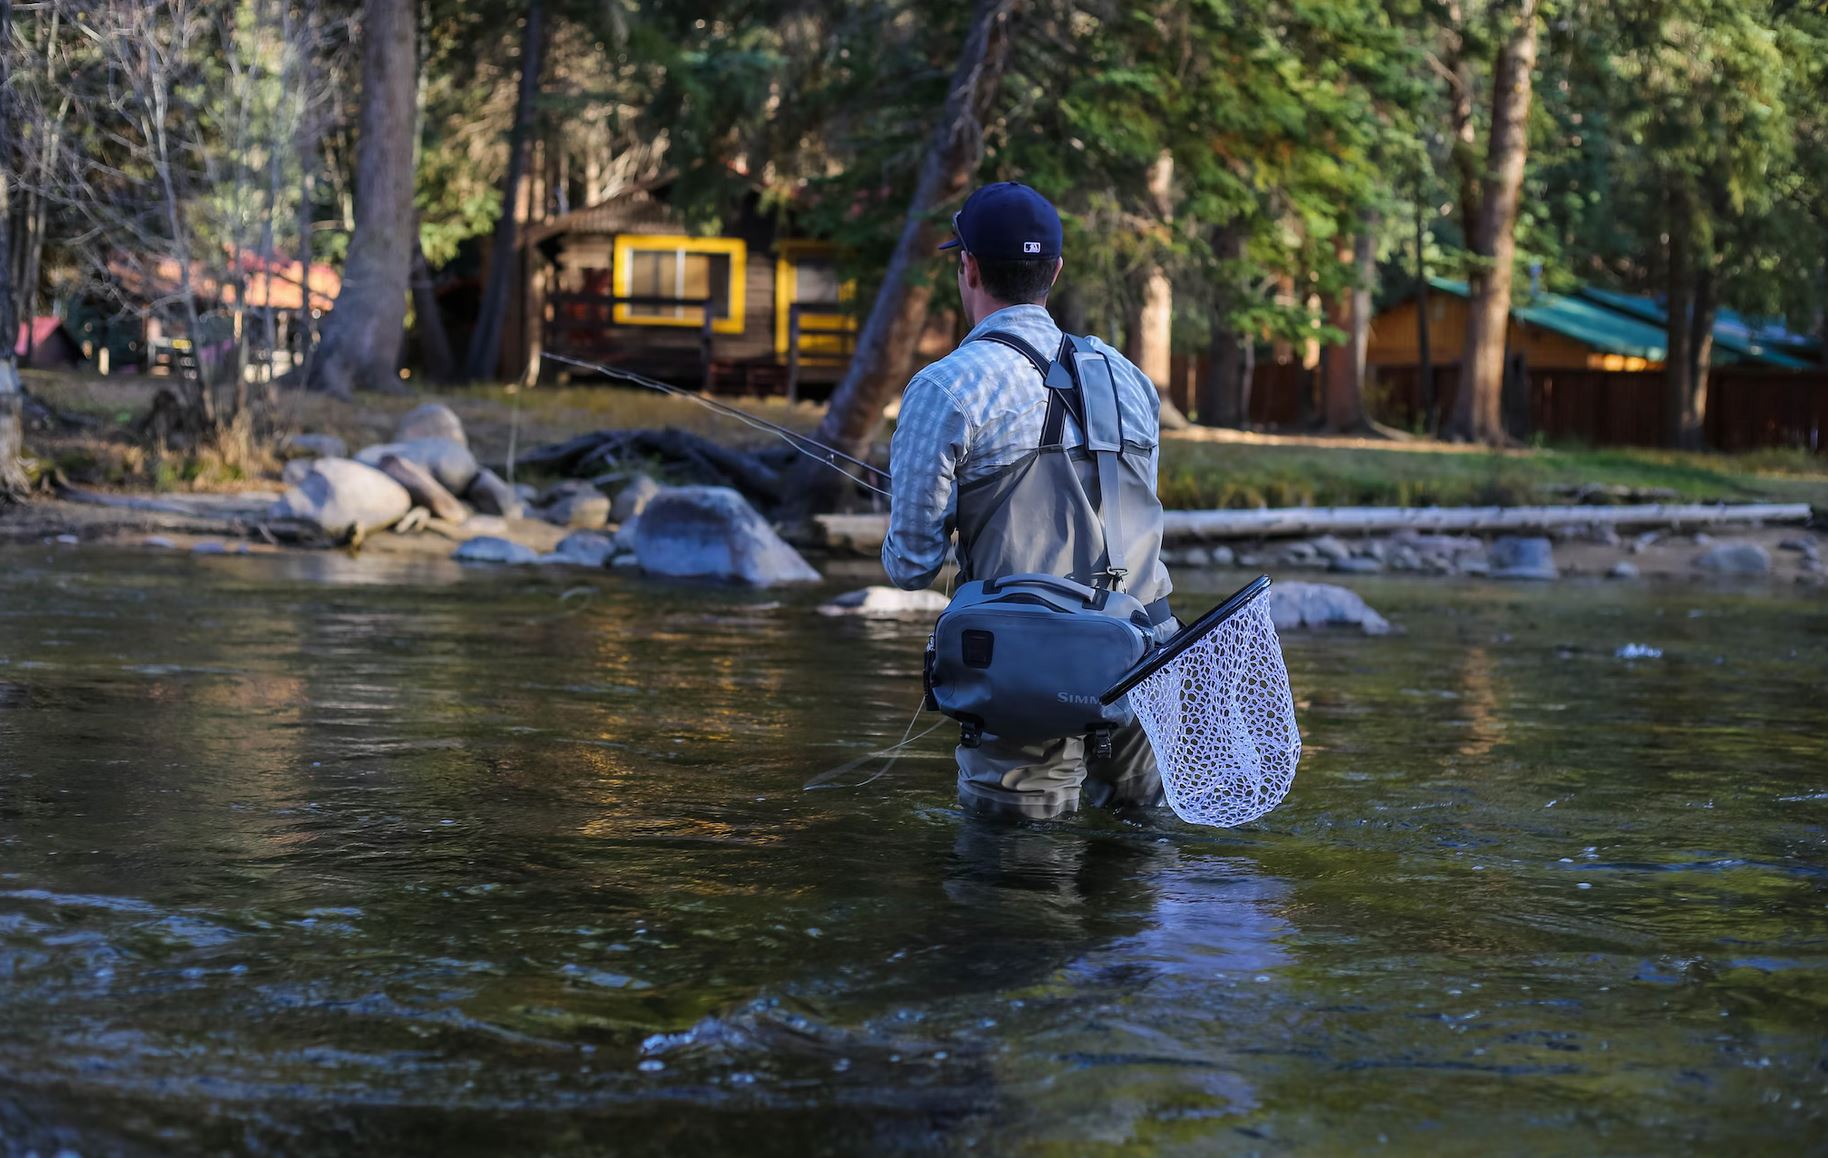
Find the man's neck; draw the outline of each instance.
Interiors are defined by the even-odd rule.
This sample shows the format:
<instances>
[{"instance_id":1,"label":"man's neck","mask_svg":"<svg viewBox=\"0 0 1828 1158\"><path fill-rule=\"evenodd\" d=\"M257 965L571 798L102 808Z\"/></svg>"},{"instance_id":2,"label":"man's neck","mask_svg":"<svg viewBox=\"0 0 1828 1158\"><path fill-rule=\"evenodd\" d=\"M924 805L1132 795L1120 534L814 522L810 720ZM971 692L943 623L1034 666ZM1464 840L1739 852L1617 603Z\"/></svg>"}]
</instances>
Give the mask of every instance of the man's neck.
<instances>
[{"instance_id":1,"label":"man's neck","mask_svg":"<svg viewBox=\"0 0 1828 1158\"><path fill-rule=\"evenodd\" d=\"M981 312L975 317L969 319L972 329L980 324L987 318L1001 311L1023 305L1034 305L1039 306L1043 303L1008 303L986 300L981 307Z\"/></svg>"}]
</instances>

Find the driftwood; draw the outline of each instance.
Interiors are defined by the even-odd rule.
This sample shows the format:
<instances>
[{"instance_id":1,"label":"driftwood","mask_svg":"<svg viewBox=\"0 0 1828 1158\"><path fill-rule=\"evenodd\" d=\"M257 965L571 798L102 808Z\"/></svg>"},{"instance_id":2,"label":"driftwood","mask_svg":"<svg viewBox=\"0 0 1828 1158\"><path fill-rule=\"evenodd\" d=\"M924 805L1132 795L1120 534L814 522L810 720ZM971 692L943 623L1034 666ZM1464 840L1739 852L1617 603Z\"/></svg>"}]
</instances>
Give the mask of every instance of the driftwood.
<instances>
[{"instance_id":1,"label":"driftwood","mask_svg":"<svg viewBox=\"0 0 1828 1158\"><path fill-rule=\"evenodd\" d=\"M517 467L535 469L571 477L592 478L615 472L620 464L632 459L655 459L682 475L707 484L729 486L768 506L779 503L785 492L779 454L738 451L678 428L658 429L602 430L532 450L517 457Z\"/></svg>"},{"instance_id":2,"label":"driftwood","mask_svg":"<svg viewBox=\"0 0 1828 1158\"><path fill-rule=\"evenodd\" d=\"M1566 526L1659 527L1711 527L1765 523L1805 523L1812 517L1809 504L1645 504L1513 507L1407 508L1379 507L1193 511L1164 512L1164 541L1181 544L1229 539L1250 539L1339 534L1391 533L1406 530L1421 532L1543 532ZM880 549L888 527L886 514L818 515L813 518L826 544L870 554Z\"/></svg>"},{"instance_id":3,"label":"driftwood","mask_svg":"<svg viewBox=\"0 0 1828 1158\"><path fill-rule=\"evenodd\" d=\"M379 469L405 488L414 503L428 511L432 516L454 523L464 522L469 513L460 501L422 466L392 454L385 454L379 460Z\"/></svg>"}]
</instances>

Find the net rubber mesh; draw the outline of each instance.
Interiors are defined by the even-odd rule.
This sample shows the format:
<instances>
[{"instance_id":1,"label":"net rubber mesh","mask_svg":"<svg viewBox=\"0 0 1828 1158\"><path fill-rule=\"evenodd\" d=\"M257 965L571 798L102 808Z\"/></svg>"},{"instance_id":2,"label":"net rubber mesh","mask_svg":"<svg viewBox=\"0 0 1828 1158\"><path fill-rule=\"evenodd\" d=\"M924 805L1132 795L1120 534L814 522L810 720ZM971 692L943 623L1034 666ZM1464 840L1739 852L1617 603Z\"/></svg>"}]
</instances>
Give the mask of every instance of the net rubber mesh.
<instances>
[{"instance_id":1,"label":"net rubber mesh","mask_svg":"<svg viewBox=\"0 0 1828 1158\"><path fill-rule=\"evenodd\" d=\"M1160 768L1168 803L1181 820L1227 828L1254 820L1274 809L1291 788L1301 747L1286 668L1266 597L1260 595L1129 691L1130 702L1145 729Z\"/></svg>"}]
</instances>

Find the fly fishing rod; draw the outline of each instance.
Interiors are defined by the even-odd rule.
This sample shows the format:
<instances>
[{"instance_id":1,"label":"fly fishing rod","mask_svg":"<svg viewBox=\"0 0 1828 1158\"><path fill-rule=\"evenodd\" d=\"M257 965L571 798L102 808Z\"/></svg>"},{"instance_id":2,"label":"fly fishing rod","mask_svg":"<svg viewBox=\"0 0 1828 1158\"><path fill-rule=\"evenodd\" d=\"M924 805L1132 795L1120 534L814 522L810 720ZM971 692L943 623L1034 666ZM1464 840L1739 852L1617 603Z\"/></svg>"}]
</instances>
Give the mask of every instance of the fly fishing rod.
<instances>
[{"instance_id":1,"label":"fly fishing rod","mask_svg":"<svg viewBox=\"0 0 1828 1158\"><path fill-rule=\"evenodd\" d=\"M607 377L698 403L708 409L779 437L798 452L835 470L851 481L882 497L891 497L889 491L850 471L840 463L847 463L880 477L884 484L891 482L889 472L810 437L704 395L620 368L557 354L543 352L542 357L553 362L593 371Z\"/></svg>"}]
</instances>

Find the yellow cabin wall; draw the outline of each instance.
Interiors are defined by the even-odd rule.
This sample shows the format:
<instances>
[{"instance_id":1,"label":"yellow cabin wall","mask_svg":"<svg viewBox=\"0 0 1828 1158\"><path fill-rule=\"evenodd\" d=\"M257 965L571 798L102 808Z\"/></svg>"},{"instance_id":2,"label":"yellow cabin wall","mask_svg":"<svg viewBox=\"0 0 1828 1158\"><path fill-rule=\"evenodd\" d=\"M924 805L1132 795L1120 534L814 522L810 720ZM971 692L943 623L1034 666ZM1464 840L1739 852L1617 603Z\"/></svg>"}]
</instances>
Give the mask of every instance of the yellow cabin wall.
<instances>
[{"instance_id":1,"label":"yellow cabin wall","mask_svg":"<svg viewBox=\"0 0 1828 1158\"><path fill-rule=\"evenodd\" d=\"M1602 352L1570 337L1511 319L1507 341L1510 351L1523 353L1528 368L1543 369L1640 370L1660 367L1646 359ZM1416 312L1418 303L1412 299L1386 309L1373 318L1367 361L1373 365L1414 365L1420 362ZM1443 365L1458 363L1463 355L1468 302L1452 295L1432 293L1428 299L1432 364Z\"/></svg>"}]
</instances>

